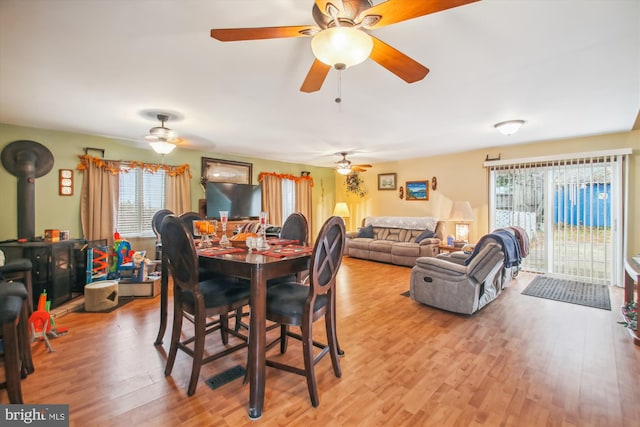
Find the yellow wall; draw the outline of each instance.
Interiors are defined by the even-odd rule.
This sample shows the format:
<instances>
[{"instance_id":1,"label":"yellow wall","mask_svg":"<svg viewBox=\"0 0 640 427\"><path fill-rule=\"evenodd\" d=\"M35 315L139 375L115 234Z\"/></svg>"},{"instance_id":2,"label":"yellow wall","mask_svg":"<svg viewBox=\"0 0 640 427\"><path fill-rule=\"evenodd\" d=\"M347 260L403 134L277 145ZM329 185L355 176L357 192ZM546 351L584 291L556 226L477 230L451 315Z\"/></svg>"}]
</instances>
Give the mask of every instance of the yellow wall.
<instances>
[{"instance_id":1,"label":"yellow wall","mask_svg":"<svg viewBox=\"0 0 640 427\"><path fill-rule=\"evenodd\" d=\"M486 156L497 157L499 153L502 160L567 153L576 153L630 147L634 150L630 160L629 177L630 184L629 207L628 254L640 253L640 227L634 219L640 215L640 199L634 191L640 175L640 130L613 134L499 147L438 156L375 164L369 171L361 174L368 192L363 199L344 192L344 178L331 169L252 158L232 157L216 153L177 149L165 159L168 164L190 164L193 177L191 189L193 210L197 210L197 201L203 194L198 184L202 157L222 158L253 163L253 182L257 184L257 177L260 171L297 174L304 170L310 170L315 182L313 192L314 212L312 236L318 231L323 222L332 212L336 200L347 201L351 212L351 217L347 219L347 229L354 230L365 216L395 215L402 216L435 216L442 219L447 217L453 200L469 200L477 218L471 225L470 241L474 241L488 231L488 204L487 173L483 165ZM149 162L160 162L160 157L148 149L137 148L130 142L75 133L54 131L0 124L0 151L10 142L23 139L36 141L48 147L54 155L55 162L52 172L36 180L36 235L41 235L46 228L69 229L72 237L80 237L80 189L83 176L75 170L75 189L73 197L58 196L58 169L75 169L84 147L106 148L105 159L139 160ZM0 167L0 184L3 202L0 211L0 240L17 238L17 178ZM377 191L377 173L397 173L397 185L404 187L406 181L427 180L437 176L438 184L436 191L430 190L429 201L412 201L400 200L397 191ZM448 234L453 231L450 223Z\"/></svg>"},{"instance_id":2,"label":"yellow wall","mask_svg":"<svg viewBox=\"0 0 640 427\"><path fill-rule=\"evenodd\" d=\"M359 174L365 183L367 194L362 198L344 192L344 177L336 175L336 192L338 201L347 201L351 212L351 217L347 222L347 227L352 230L361 224L362 219L366 216L433 216L443 219L447 219L453 200L470 200L476 219L471 225L470 241L477 241L479 237L488 232L488 174L483 165L486 157L494 158L499 156L503 160L551 155L629 148L633 149L629 164L629 207L628 254L636 254L640 252L640 227L635 219L640 215L640 200L635 191L640 174L640 131L627 132L595 136L498 147L439 156L419 158L375 164L369 171ZM377 191L377 175L381 173L397 173L397 186L405 186L405 181L430 180L435 176L438 182L436 191L430 190L429 201L409 201L400 199L397 191ZM447 234L454 234L453 224L448 224Z\"/></svg>"},{"instance_id":3,"label":"yellow wall","mask_svg":"<svg viewBox=\"0 0 640 427\"><path fill-rule=\"evenodd\" d=\"M102 148L106 149L104 158L112 160L133 160L151 163L161 163L161 157L149 149L137 148L133 142L118 140L68 132L62 132L0 124L0 151L8 144L17 140L32 140L44 145L54 154L54 165L52 171L40 178L36 179L35 190L35 231L37 236L43 234L45 229L58 229L69 230L72 238L81 237L80 213L80 193L82 182L82 174L75 169L79 162L78 156L84 154L84 147ZM332 213L335 197L335 175L332 168L320 168L307 165L272 161L248 157L233 157L213 152L195 151L177 148L166 158L165 163L175 165L189 163L192 175L191 186L192 208L197 212L199 199L205 196L199 185L202 157L218 158L253 163L253 183L257 185L259 172L273 172L299 175L302 170L310 171L314 179L313 198L314 203L312 233L316 233L324 222ZM2 205L0 212L0 240L13 239L17 238L17 178L1 167L0 172L0 182ZM58 196L58 169L74 169L74 196ZM95 152L89 152L90 156L101 156Z\"/></svg>"}]
</instances>

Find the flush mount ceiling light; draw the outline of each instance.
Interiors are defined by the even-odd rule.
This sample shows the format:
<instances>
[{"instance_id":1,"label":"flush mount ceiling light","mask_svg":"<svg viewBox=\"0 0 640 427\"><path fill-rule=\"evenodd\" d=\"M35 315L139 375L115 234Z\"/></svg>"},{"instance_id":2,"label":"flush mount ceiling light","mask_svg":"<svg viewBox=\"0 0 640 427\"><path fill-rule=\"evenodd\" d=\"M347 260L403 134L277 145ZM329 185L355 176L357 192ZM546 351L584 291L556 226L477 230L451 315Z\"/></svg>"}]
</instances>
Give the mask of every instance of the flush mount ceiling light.
<instances>
[{"instance_id":1,"label":"flush mount ceiling light","mask_svg":"<svg viewBox=\"0 0 640 427\"><path fill-rule=\"evenodd\" d=\"M177 138L177 133L171 129L165 127L165 123L169 118L169 116L165 114L157 114L157 119L161 122L161 126L151 128L148 135L144 138L149 141L154 151L160 154L170 154L176 146L172 141Z\"/></svg>"},{"instance_id":2,"label":"flush mount ceiling light","mask_svg":"<svg viewBox=\"0 0 640 427\"><path fill-rule=\"evenodd\" d=\"M317 33L313 38L311 43L311 47L315 57L320 61L339 70L342 70L354 65L360 64L368 58L373 48L373 41L371 37L361 30L350 27L331 27Z\"/></svg>"},{"instance_id":3,"label":"flush mount ceiling light","mask_svg":"<svg viewBox=\"0 0 640 427\"><path fill-rule=\"evenodd\" d=\"M495 124L494 126L498 131L504 135L510 135L516 133L525 122L524 120L508 120L510 121L505 121Z\"/></svg>"}]
</instances>

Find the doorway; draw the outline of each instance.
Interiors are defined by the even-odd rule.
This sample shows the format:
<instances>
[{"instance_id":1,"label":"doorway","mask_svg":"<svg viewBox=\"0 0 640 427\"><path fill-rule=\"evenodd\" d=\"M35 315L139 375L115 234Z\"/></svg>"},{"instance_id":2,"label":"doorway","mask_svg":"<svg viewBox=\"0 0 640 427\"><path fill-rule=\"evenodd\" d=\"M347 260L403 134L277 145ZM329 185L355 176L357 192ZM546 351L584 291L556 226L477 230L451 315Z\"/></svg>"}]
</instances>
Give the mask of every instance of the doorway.
<instances>
[{"instance_id":1,"label":"doorway","mask_svg":"<svg viewBox=\"0 0 640 427\"><path fill-rule=\"evenodd\" d=\"M531 239L529 255L522 261L522 268L528 271L547 274L572 280L609 285L622 285L624 202L625 198L624 171L626 155L617 153L610 154L593 153L587 156L583 154L561 159L529 159L517 161L488 162L489 172L489 207L490 229L516 225L523 227Z\"/></svg>"}]
</instances>

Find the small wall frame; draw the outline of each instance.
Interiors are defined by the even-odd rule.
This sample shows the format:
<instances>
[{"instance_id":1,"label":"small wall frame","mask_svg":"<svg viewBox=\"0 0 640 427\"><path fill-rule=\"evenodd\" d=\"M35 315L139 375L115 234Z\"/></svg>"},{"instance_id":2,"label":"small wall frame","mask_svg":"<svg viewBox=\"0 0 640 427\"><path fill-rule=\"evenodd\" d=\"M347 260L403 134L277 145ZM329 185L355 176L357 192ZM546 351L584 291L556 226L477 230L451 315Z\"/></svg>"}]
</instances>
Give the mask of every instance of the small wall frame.
<instances>
[{"instance_id":1,"label":"small wall frame","mask_svg":"<svg viewBox=\"0 0 640 427\"><path fill-rule=\"evenodd\" d=\"M73 181L74 173L72 169L59 169L59 196L72 196L74 192L74 183Z\"/></svg>"},{"instance_id":2,"label":"small wall frame","mask_svg":"<svg viewBox=\"0 0 640 427\"><path fill-rule=\"evenodd\" d=\"M378 174L378 190L396 190L397 186L396 181L397 181L397 177L396 173L385 173L383 174Z\"/></svg>"},{"instance_id":3,"label":"small wall frame","mask_svg":"<svg viewBox=\"0 0 640 427\"><path fill-rule=\"evenodd\" d=\"M429 188L428 181L406 181L406 200L411 200L418 201L420 200L425 201L429 200Z\"/></svg>"}]
</instances>

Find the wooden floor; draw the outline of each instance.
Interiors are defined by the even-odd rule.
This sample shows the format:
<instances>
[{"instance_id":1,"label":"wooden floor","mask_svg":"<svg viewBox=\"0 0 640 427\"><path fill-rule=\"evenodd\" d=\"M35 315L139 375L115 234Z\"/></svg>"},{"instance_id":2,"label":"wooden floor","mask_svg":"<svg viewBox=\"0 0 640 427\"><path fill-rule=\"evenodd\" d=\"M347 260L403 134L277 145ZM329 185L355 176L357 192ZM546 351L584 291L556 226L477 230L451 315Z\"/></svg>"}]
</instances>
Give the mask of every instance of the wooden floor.
<instances>
[{"instance_id":1,"label":"wooden floor","mask_svg":"<svg viewBox=\"0 0 640 427\"><path fill-rule=\"evenodd\" d=\"M163 376L167 345L157 349L153 343L157 331L159 299L137 299L111 313L70 313L58 319L57 327L69 327L69 334L51 341L56 352L46 353L43 343L34 343L36 372L22 382L25 403L69 404L71 426L230 426L255 425L338 426L637 426L640 419L640 347L634 345L624 328L617 324L623 290L611 289L613 310L608 311L520 295L534 275L522 273L499 298L474 316L455 315L416 303L400 294L408 289L410 268L345 258L339 275L338 334L346 355L341 360L342 378L334 377L328 357L315 367L319 381L320 407L312 408L303 377L267 368L266 406L261 420L251 421L247 418L248 389L239 379L212 391L203 380L232 367L245 364L246 350L204 366L195 396L188 398L185 391L191 359L179 353L172 377ZM287 357L299 357L299 347L291 343ZM7 403L6 391L0 391L0 403ZM211 339L219 343L219 334Z\"/></svg>"}]
</instances>

